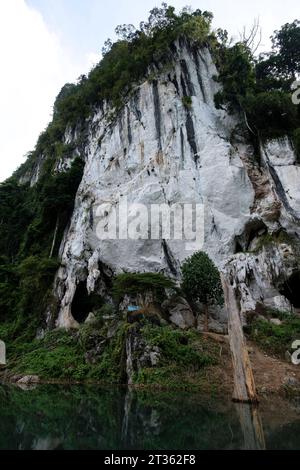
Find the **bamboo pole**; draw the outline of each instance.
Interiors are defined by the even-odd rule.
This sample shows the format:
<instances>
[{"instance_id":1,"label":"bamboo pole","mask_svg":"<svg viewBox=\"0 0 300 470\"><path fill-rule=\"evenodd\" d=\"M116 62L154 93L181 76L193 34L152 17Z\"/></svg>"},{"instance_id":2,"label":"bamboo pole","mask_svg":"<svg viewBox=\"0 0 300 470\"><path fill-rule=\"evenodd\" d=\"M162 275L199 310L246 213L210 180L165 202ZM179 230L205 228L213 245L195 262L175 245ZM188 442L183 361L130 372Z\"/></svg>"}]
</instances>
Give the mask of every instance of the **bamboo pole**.
<instances>
[{"instance_id":1,"label":"bamboo pole","mask_svg":"<svg viewBox=\"0 0 300 470\"><path fill-rule=\"evenodd\" d=\"M234 384L233 401L244 403L257 403L258 401L254 379L250 360L243 332L240 315L240 310L238 306L234 290L230 284L226 279L224 275L222 275L222 282L224 293L225 303L228 315L228 325L229 339L233 365L234 379Z\"/></svg>"}]
</instances>

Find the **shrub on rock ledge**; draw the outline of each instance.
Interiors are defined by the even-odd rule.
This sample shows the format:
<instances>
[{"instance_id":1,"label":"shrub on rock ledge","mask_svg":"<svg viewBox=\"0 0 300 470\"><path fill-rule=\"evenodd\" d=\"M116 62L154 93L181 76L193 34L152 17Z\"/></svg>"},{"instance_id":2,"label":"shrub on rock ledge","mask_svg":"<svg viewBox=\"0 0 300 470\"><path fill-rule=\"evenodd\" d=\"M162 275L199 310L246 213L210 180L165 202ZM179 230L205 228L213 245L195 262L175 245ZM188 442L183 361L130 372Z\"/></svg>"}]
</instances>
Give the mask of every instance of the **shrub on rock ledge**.
<instances>
[{"instance_id":1,"label":"shrub on rock ledge","mask_svg":"<svg viewBox=\"0 0 300 470\"><path fill-rule=\"evenodd\" d=\"M208 316L208 305L212 304L223 305L223 291L219 271L206 253L202 252L198 252L186 260L182 267L182 272L183 278L182 285L182 289L190 300L195 301L199 301L205 305L206 315L206 328L207 330Z\"/></svg>"},{"instance_id":2,"label":"shrub on rock ledge","mask_svg":"<svg viewBox=\"0 0 300 470\"><path fill-rule=\"evenodd\" d=\"M125 273L117 276L114 281L112 291L114 296L118 301L127 295L130 296L135 296L139 294L144 294L147 292L152 292L156 300L162 300L165 296L165 289L176 289L176 285L173 280L159 273Z\"/></svg>"}]
</instances>

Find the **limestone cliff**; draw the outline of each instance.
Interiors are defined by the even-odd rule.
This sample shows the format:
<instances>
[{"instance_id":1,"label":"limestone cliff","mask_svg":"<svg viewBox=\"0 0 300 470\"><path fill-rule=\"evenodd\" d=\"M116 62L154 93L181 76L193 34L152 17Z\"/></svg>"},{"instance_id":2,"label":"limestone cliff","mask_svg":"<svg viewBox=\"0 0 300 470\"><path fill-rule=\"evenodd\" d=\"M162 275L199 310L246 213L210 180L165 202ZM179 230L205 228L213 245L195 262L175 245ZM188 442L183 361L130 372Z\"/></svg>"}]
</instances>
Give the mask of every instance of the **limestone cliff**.
<instances>
[{"instance_id":1,"label":"limestone cliff","mask_svg":"<svg viewBox=\"0 0 300 470\"><path fill-rule=\"evenodd\" d=\"M298 255L300 204L300 170L291 144L288 138L263 142L258 152L246 139L244 119L215 108L214 97L220 86L215 79L218 74L213 58L207 48L198 49L182 40L175 43L167 65L158 64L150 69L148 78L135 87L121 110L117 112L105 103L86 122L84 129L77 127L68 129L65 135L65 144L74 144L73 156L57 162L56 171L64 171L76 155L81 155L85 161L84 175L77 194L74 212L60 249L62 265L57 274L54 289L59 308L57 314L49 311L48 322L55 321L58 327L71 327L77 324L72 315L71 306L78 286L86 285L87 292L105 292L106 284L113 273L125 271L146 272L165 272L180 279L180 264L193 252L186 250L186 241L170 240L101 240L96 236L95 219L98 204L108 204L109 209L105 216L109 222L111 208L116 208L126 196L129 204L204 204L204 249L221 269L227 271L240 296L242 311L246 313L254 311L258 304L287 309L291 307L290 300L297 307L293 292L287 292L285 282L290 278L296 279L300 268ZM40 165L38 161L33 173L25 175L34 184L38 178Z\"/></svg>"}]
</instances>

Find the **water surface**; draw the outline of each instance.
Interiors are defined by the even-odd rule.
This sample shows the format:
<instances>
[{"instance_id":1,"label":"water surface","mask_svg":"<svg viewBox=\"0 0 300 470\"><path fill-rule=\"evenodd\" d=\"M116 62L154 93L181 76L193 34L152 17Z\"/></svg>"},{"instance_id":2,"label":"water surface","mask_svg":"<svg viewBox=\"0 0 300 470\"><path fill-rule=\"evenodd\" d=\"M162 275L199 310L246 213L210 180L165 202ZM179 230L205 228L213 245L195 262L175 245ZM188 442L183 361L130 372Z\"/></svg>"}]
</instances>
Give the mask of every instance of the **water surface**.
<instances>
[{"instance_id":1,"label":"water surface","mask_svg":"<svg viewBox=\"0 0 300 470\"><path fill-rule=\"evenodd\" d=\"M174 393L142 391L91 386L68 386L42 385L30 390L22 390L16 386L0 386L0 449L38 449L135 450L141 449L152 450L193 450L263 448L272 449L300 449L300 415L293 406L287 410L271 400L258 411L246 405L238 406L230 402L211 399L205 400L196 394L178 392Z\"/></svg>"}]
</instances>

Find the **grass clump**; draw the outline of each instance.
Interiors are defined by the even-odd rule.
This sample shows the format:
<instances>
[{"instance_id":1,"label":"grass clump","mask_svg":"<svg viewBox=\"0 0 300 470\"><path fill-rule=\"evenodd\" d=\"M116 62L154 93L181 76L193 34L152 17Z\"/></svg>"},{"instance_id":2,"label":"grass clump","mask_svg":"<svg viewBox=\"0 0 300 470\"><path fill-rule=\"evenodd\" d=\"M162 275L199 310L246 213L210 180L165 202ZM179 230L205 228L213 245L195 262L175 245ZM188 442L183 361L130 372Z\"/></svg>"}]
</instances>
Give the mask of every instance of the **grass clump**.
<instances>
[{"instance_id":1,"label":"grass clump","mask_svg":"<svg viewBox=\"0 0 300 470\"><path fill-rule=\"evenodd\" d=\"M267 353L271 354L284 359L286 351L289 351L294 340L300 339L300 318L285 312L273 312L268 315L273 318L278 318L283 321L281 325L275 325L266 319L257 318L251 324L248 332L249 338L255 342L259 347Z\"/></svg>"},{"instance_id":2,"label":"grass clump","mask_svg":"<svg viewBox=\"0 0 300 470\"><path fill-rule=\"evenodd\" d=\"M153 347L155 346L159 348L161 354L159 364L155 367L143 367L135 376L135 383L139 385L150 385L170 389L185 389L192 390L201 388L206 380L205 379L206 372L210 366L218 364L218 357L217 348L206 340L195 331L188 331L186 332L175 329L168 325L164 326L155 326L147 324L141 330L147 344Z\"/></svg>"},{"instance_id":3,"label":"grass clump","mask_svg":"<svg viewBox=\"0 0 300 470\"><path fill-rule=\"evenodd\" d=\"M85 363L83 352L75 336L63 330L56 330L47 334L43 340L35 340L29 344L23 354L15 358L15 363L14 372L29 375L33 374L39 376L43 379L65 379L80 380L84 379L88 369Z\"/></svg>"},{"instance_id":4,"label":"grass clump","mask_svg":"<svg viewBox=\"0 0 300 470\"><path fill-rule=\"evenodd\" d=\"M61 330L55 330L47 333L44 339L36 340L26 343L22 343L22 349L14 348L14 356L10 358L10 369L14 374L37 375L42 379L47 380L95 381L106 383L123 383L124 369L125 338L127 325L121 324L117 326L114 336L108 339L106 326L100 328L100 323L90 325L83 325L78 332ZM92 350L102 343L102 351L96 356L96 360L92 363L86 360L86 353Z\"/></svg>"},{"instance_id":5,"label":"grass clump","mask_svg":"<svg viewBox=\"0 0 300 470\"><path fill-rule=\"evenodd\" d=\"M187 110L190 110L192 106L192 98L189 96L185 96L183 97L182 98L182 102L184 106Z\"/></svg>"}]
</instances>

